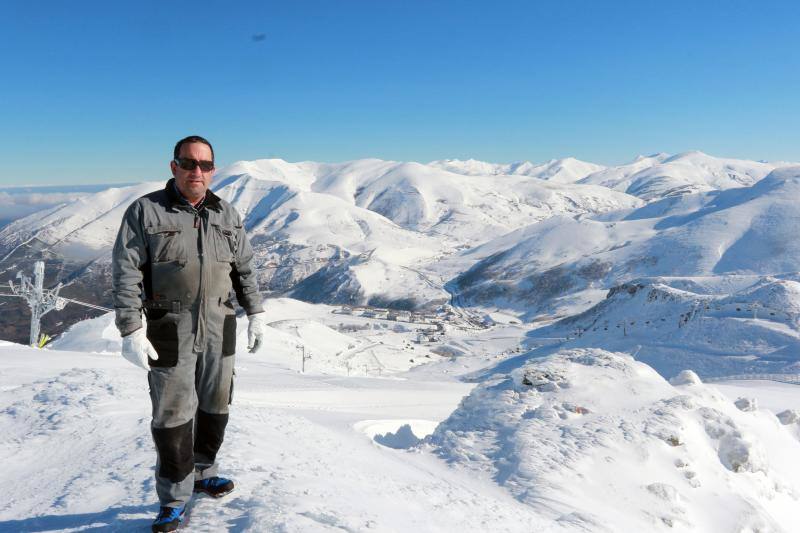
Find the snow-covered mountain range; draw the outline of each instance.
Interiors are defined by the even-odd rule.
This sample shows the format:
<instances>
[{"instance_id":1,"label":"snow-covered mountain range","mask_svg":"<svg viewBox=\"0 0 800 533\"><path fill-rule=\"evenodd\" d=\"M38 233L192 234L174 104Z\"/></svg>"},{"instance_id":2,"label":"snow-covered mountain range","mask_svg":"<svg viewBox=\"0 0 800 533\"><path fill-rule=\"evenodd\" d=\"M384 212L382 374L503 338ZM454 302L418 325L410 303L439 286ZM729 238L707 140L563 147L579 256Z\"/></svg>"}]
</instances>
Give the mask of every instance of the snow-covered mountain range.
<instances>
[{"instance_id":1,"label":"snow-covered mountain range","mask_svg":"<svg viewBox=\"0 0 800 533\"><path fill-rule=\"evenodd\" d=\"M656 154L616 167L603 167L569 158L536 165L526 162L504 165L470 161L445 160L426 164L368 159L340 163L290 162L275 159L238 162L217 172L212 188L241 212L256 253L256 265L265 295L292 297L315 303L368 305L409 309L432 309L443 304L511 312L525 321L574 316L600 303L612 288L638 279L783 275L800 270L800 246L793 237L800 226L800 209L793 200L800 192L800 166L717 158L696 151L677 155ZM91 293L97 303L109 305L110 250L123 210L133 199L164 184L153 182L106 190L20 219L0 230L0 275L7 279L39 257L48 260L48 282L65 281L67 295Z\"/></svg>"},{"instance_id":2,"label":"snow-covered mountain range","mask_svg":"<svg viewBox=\"0 0 800 533\"><path fill-rule=\"evenodd\" d=\"M699 276L741 274L769 275L797 271L800 267L800 242L794 236L800 226L800 206L795 200L800 193L800 167L786 167L775 171L750 186L658 199L634 210L601 217L552 217L540 223L527 226L464 252L458 259L472 258L476 260L458 276L453 279L453 289L467 302L514 307L530 315L545 312L558 312L563 298L571 302L579 292L585 291L589 302L593 288L607 289L620 282L644 276Z\"/></svg>"}]
</instances>

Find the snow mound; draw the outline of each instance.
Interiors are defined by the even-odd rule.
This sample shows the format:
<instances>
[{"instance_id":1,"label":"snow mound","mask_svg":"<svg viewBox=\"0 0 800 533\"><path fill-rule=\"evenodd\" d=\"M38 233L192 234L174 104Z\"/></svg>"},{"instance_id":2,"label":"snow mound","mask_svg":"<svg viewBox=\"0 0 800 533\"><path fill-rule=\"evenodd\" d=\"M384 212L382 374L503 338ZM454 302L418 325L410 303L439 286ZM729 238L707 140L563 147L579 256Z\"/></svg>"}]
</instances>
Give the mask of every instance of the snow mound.
<instances>
[{"instance_id":1,"label":"snow mound","mask_svg":"<svg viewBox=\"0 0 800 533\"><path fill-rule=\"evenodd\" d=\"M758 403L755 398L739 397L734 403L739 410L746 412L754 411L758 409Z\"/></svg>"},{"instance_id":2,"label":"snow mound","mask_svg":"<svg viewBox=\"0 0 800 533\"><path fill-rule=\"evenodd\" d=\"M789 531L795 523L794 510L800 497L800 465L788 459L800 452L800 442L770 414L762 411L742 412L714 388L689 379L687 385L672 386L649 367L627 355L596 349L566 350L542 359L528 359L510 371L496 374L475 389L426 441L424 445L455 466L492 480L541 514L578 530L601 531L655 531L666 525L681 530L731 532L746 531Z\"/></svg>"},{"instance_id":3,"label":"snow mound","mask_svg":"<svg viewBox=\"0 0 800 533\"><path fill-rule=\"evenodd\" d=\"M669 380L670 384L677 386L680 385L698 385L702 383L701 379L697 375L696 373L690 370L684 370Z\"/></svg>"},{"instance_id":4,"label":"snow mound","mask_svg":"<svg viewBox=\"0 0 800 533\"><path fill-rule=\"evenodd\" d=\"M51 343L49 345L51 349L70 351L81 351L91 353L120 353L122 340L114 321L114 313L107 313L98 317L77 322Z\"/></svg>"}]
</instances>

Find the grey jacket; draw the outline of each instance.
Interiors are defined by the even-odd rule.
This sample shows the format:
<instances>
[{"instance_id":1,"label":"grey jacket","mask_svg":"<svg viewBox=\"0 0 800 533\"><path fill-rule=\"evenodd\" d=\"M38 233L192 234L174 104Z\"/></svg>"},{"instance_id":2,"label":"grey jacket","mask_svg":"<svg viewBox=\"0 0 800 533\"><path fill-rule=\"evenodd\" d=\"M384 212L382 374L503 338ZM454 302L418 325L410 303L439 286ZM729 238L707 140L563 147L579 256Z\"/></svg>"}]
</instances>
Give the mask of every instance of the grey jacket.
<instances>
[{"instance_id":1,"label":"grey jacket","mask_svg":"<svg viewBox=\"0 0 800 533\"><path fill-rule=\"evenodd\" d=\"M113 250L113 296L117 326L123 337L142 327L142 309L185 315L191 311L195 349L201 350L220 327L225 317L233 312L229 297L232 288L237 299L248 315L263 311L255 273L252 266L253 251L244 231L240 215L232 206L209 190L203 203L198 210L187 203L177 192L172 178L163 190L153 192L138 199L129 206L123 218Z\"/></svg>"}]
</instances>

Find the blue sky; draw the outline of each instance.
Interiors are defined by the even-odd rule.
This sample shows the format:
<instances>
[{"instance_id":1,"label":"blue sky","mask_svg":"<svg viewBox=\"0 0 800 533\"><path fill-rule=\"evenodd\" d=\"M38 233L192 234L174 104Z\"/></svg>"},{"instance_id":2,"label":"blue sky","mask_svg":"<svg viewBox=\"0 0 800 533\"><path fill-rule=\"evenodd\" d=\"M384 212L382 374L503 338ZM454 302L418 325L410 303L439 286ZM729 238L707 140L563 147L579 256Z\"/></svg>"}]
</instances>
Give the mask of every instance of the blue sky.
<instances>
[{"instance_id":1,"label":"blue sky","mask_svg":"<svg viewBox=\"0 0 800 533\"><path fill-rule=\"evenodd\" d=\"M718 156L800 161L800 3L725 1L692 2L508 1L372 1L212 2L153 2L5 2L0 9L0 185L130 182L167 177L172 147L179 137L197 132L213 141L220 166L242 159L278 157L288 160L338 161L367 157L424 162L444 158L473 158L497 162L536 161L569 156L605 164L621 164L640 154L698 149Z\"/></svg>"}]
</instances>

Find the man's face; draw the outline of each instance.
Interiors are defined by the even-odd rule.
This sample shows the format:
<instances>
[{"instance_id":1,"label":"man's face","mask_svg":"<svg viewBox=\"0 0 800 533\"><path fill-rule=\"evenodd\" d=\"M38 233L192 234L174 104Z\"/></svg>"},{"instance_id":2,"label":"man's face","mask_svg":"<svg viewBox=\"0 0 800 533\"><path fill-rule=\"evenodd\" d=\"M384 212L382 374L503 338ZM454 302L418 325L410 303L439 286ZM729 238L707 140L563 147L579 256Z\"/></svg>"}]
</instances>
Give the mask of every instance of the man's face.
<instances>
[{"instance_id":1,"label":"man's face","mask_svg":"<svg viewBox=\"0 0 800 533\"><path fill-rule=\"evenodd\" d=\"M202 171L199 165L192 170L186 170L182 168L173 160L170 164L172 173L175 178L177 188L186 199L194 203L199 201L204 198L206 192L210 185L214 169L207 172ZM186 143L181 146L179 156L180 159L193 159L197 161L213 161L211 149L206 144L200 143Z\"/></svg>"}]
</instances>

